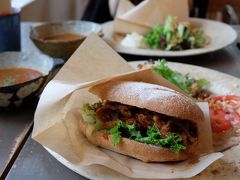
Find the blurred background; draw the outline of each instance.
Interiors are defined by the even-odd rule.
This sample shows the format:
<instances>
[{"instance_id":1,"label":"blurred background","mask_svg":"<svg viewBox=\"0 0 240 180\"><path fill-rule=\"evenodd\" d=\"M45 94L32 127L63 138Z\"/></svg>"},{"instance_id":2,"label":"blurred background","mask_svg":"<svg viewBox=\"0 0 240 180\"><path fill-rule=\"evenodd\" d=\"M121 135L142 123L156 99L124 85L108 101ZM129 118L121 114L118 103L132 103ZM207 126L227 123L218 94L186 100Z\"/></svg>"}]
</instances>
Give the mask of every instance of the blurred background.
<instances>
[{"instance_id":1,"label":"blurred background","mask_svg":"<svg viewBox=\"0 0 240 180\"><path fill-rule=\"evenodd\" d=\"M22 9L21 16L23 21L57 21L75 19L81 19L85 9L89 2L89 0L37 0Z\"/></svg>"},{"instance_id":2,"label":"blurred background","mask_svg":"<svg viewBox=\"0 0 240 180\"><path fill-rule=\"evenodd\" d=\"M36 0L36 1L23 8L21 15L23 21L56 21L78 19L82 19L89 20L97 22L102 22L110 20L108 4L109 2L117 5L117 0L56 0ZM238 24L239 20L240 0L188 0L191 8L190 16L200 17L222 21L232 24ZM132 0L132 2L136 4L142 0ZM111 13L114 14L114 12Z\"/></svg>"}]
</instances>

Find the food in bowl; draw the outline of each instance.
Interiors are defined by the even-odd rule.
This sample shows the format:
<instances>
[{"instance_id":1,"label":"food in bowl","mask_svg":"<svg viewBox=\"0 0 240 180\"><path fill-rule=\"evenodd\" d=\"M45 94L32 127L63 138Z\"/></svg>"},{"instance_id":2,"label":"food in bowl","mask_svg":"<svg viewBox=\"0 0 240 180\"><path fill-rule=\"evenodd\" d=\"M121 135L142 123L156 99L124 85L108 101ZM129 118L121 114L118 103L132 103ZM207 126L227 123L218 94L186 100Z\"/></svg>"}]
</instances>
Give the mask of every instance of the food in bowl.
<instances>
[{"instance_id":1,"label":"food in bowl","mask_svg":"<svg viewBox=\"0 0 240 180\"><path fill-rule=\"evenodd\" d=\"M2 87L14 85L18 84L35 79L43 75L42 73L36 70L28 68L7 68L5 69L0 69L0 87Z\"/></svg>"},{"instance_id":2,"label":"food in bowl","mask_svg":"<svg viewBox=\"0 0 240 180\"><path fill-rule=\"evenodd\" d=\"M70 41L83 39L84 37L83 35L79 35L71 33L62 33L64 34L59 34L48 36L44 38L45 40L54 41Z\"/></svg>"},{"instance_id":3,"label":"food in bowl","mask_svg":"<svg viewBox=\"0 0 240 180\"><path fill-rule=\"evenodd\" d=\"M56 62L51 58L45 55L34 52L5 52L0 54L0 109L12 109L20 106L26 102L28 102L32 100L39 95L45 86L48 81L53 77L55 71L56 65L60 65L63 61Z\"/></svg>"},{"instance_id":4,"label":"food in bowl","mask_svg":"<svg viewBox=\"0 0 240 180\"><path fill-rule=\"evenodd\" d=\"M164 24L155 26L150 33L142 35L135 32L126 35L126 37L121 41L121 45L128 47L142 48L157 49L171 51L192 49L199 48L203 47L209 43L208 39L204 33L204 30L200 27L195 26L190 23L192 22L179 22L177 16L168 16Z\"/></svg>"},{"instance_id":5,"label":"food in bowl","mask_svg":"<svg viewBox=\"0 0 240 180\"><path fill-rule=\"evenodd\" d=\"M100 34L100 36L102 35L101 31L101 27L99 24L91 22L85 21L64 21L62 22L56 22L46 23L39 25L33 27L30 32L30 37L31 39L38 48L44 53L52 57L64 59L65 61L70 58L70 57L79 46L84 40L86 37L92 33Z\"/></svg>"}]
</instances>

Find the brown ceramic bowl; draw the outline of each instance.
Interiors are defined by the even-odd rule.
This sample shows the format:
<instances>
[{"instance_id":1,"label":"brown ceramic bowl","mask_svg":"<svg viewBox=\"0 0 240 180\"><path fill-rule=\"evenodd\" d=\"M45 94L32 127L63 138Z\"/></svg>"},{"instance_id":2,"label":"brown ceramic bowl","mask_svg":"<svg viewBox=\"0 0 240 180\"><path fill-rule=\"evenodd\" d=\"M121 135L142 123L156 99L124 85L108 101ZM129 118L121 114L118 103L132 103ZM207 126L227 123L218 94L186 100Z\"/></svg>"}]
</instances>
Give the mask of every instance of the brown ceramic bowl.
<instances>
[{"instance_id":1,"label":"brown ceramic bowl","mask_svg":"<svg viewBox=\"0 0 240 180\"><path fill-rule=\"evenodd\" d=\"M92 33L101 33L101 26L98 24L92 22L84 21L66 21L62 22L46 23L33 27L30 32L30 37L37 47L44 53L55 58L60 58L66 60L68 59L79 46L83 41L86 37ZM65 35L69 34L77 36L80 36L77 38L67 38L63 39L51 38L61 35Z\"/></svg>"}]
</instances>

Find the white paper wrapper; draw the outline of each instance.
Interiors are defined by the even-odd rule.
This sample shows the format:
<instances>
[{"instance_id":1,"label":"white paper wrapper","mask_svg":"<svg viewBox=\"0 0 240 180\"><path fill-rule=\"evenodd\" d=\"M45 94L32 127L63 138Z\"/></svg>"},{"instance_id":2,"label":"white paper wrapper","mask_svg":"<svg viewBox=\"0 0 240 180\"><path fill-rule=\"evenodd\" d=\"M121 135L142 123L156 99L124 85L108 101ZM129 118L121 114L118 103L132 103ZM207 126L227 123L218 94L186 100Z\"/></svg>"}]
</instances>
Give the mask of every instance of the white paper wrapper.
<instances>
[{"instance_id":1,"label":"white paper wrapper","mask_svg":"<svg viewBox=\"0 0 240 180\"><path fill-rule=\"evenodd\" d=\"M200 124L199 129L205 132L200 139L202 145L200 151L201 154L208 153L210 154L203 156L197 161L192 160L175 163L144 163L132 158L109 151L95 146L89 143L83 135L79 132L78 124L80 116L79 109L82 104L95 102L99 99L87 91L89 86L98 83L114 79L142 81L159 84L175 89L176 87L149 69L137 72L128 72L133 70L130 66L98 37L95 35L90 35L68 61L53 80L48 84L43 93L40 100L35 114L33 134L32 135L35 140L59 154L67 160L74 164L79 165L79 167L91 165L102 165L121 173L128 177L152 179L185 178L194 176L202 171L213 162L222 157L222 153L209 153L212 147L211 134L211 130L209 122L208 111L206 104L199 105L205 114L205 119L204 123Z\"/></svg>"},{"instance_id":2,"label":"white paper wrapper","mask_svg":"<svg viewBox=\"0 0 240 180\"><path fill-rule=\"evenodd\" d=\"M30 4L36 0L12 0L12 7L19 9L21 9L26 6Z\"/></svg>"},{"instance_id":3,"label":"white paper wrapper","mask_svg":"<svg viewBox=\"0 0 240 180\"><path fill-rule=\"evenodd\" d=\"M128 0L121 0L119 4L116 16L114 20L114 32L119 33L127 33L136 32L140 34L145 34L152 30L150 29L156 25L163 24L165 21L167 16L172 15L177 16L180 21L188 20L189 15L188 0L146 0L139 4L140 5L135 6Z\"/></svg>"}]
</instances>

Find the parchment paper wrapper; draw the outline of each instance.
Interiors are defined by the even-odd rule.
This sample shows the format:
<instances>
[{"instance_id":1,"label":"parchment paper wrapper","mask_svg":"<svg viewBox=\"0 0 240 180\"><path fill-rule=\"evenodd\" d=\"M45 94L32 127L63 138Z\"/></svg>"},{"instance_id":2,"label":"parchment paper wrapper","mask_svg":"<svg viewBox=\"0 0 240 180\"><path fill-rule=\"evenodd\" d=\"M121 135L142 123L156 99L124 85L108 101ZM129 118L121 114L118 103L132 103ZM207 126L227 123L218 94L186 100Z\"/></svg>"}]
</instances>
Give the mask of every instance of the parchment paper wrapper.
<instances>
[{"instance_id":1,"label":"parchment paper wrapper","mask_svg":"<svg viewBox=\"0 0 240 180\"><path fill-rule=\"evenodd\" d=\"M128 0L121 0L119 4L116 16L114 20L114 26L113 31L117 33L121 33L123 34L127 33L136 32L140 34L145 34L151 31L151 28L157 25L164 23L168 15L173 15L178 17L180 21L188 20L189 15L188 0L146 0L139 4L140 5L135 6Z\"/></svg>"},{"instance_id":2,"label":"parchment paper wrapper","mask_svg":"<svg viewBox=\"0 0 240 180\"><path fill-rule=\"evenodd\" d=\"M221 153L210 153L193 162L192 160L175 163L144 163L132 158L97 147L89 143L80 132L78 126L79 119L81 118L79 109L83 103L92 103L99 100L96 96L88 92L88 88L92 85L111 80L131 80L148 82L163 85L175 89L176 87L155 73L150 69L139 71L134 71L125 60L119 56L98 37L95 35L90 35L67 62L57 75L47 86L41 96L35 115L33 132L32 136L35 140L59 154L67 160L76 165L82 166L95 165L102 165L121 173L129 177L138 178L155 179L178 178L191 177L199 173L216 160L223 156ZM201 138L202 144L199 152L203 154L211 151L212 146L211 135L208 113L208 107L202 103L201 107L205 115L205 121L199 125L200 131L204 132Z\"/></svg>"}]
</instances>

